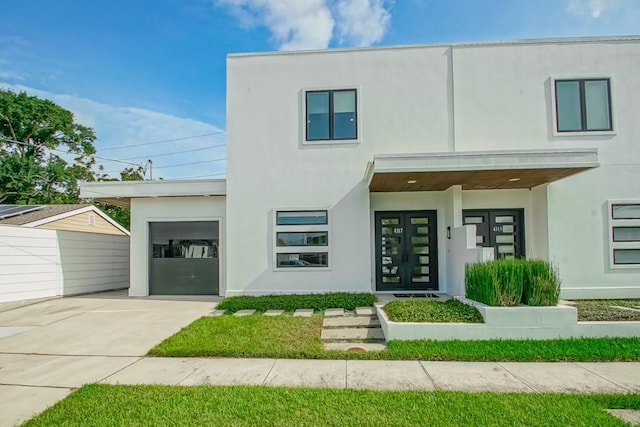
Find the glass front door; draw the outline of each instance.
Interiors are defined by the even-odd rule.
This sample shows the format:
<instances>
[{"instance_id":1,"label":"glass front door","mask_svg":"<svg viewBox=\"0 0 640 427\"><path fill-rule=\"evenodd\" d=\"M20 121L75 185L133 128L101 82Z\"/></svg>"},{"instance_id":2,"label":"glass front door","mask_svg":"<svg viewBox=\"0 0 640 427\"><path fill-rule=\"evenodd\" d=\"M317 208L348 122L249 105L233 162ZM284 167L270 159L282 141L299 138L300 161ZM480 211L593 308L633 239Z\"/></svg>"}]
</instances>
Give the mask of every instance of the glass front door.
<instances>
[{"instance_id":1,"label":"glass front door","mask_svg":"<svg viewBox=\"0 0 640 427\"><path fill-rule=\"evenodd\" d=\"M436 211L395 211L391 212L375 212L376 274L376 291L422 291L438 289L437 254L437 236Z\"/></svg>"},{"instance_id":2,"label":"glass front door","mask_svg":"<svg viewBox=\"0 0 640 427\"><path fill-rule=\"evenodd\" d=\"M489 247L493 247L495 251L495 257L510 259L524 257L525 253L524 234L524 213L523 209L497 209L493 210L463 210L463 224L476 224L476 242L478 246Z\"/></svg>"}]
</instances>

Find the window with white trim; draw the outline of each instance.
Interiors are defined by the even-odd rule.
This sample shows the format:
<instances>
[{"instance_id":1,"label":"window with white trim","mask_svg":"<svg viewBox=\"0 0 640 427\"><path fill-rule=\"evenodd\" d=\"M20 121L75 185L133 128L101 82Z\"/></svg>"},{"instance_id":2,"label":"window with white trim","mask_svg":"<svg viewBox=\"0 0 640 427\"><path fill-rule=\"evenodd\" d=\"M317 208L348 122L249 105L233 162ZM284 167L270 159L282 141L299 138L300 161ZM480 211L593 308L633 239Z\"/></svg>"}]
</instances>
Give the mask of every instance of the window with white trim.
<instances>
[{"instance_id":1,"label":"window with white trim","mask_svg":"<svg viewBox=\"0 0 640 427\"><path fill-rule=\"evenodd\" d=\"M572 132L613 131L611 104L610 79L606 78L572 79L555 80L555 89L556 129L558 133Z\"/></svg>"},{"instance_id":2,"label":"window with white trim","mask_svg":"<svg viewBox=\"0 0 640 427\"><path fill-rule=\"evenodd\" d=\"M304 210L296 211L282 210L275 213L274 238L274 250L275 256L274 265L277 270L289 270L315 268L328 268L329 248L329 219L327 210Z\"/></svg>"},{"instance_id":3,"label":"window with white trim","mask_svg":"<svg viewBox=\"0 0 640 427\"><path fill-rule=\"evenodd\" d=\"M313 90L305 92L306 137L306 141L356 140L358 136L357 123L357 89L340 89L338 90Z\"/></svg>"},{"instance_id":4,"label":"window with white trim","mask_svg":"<svg viewBox=\"0 0 640 427\"><path fill-rule=\"evenodd\" d=\"M612 267L631 267L640 268L640 201L621 201L619 202L609 202L610 243L611 251L610 259Z\"/></svg>"}]
</instances>

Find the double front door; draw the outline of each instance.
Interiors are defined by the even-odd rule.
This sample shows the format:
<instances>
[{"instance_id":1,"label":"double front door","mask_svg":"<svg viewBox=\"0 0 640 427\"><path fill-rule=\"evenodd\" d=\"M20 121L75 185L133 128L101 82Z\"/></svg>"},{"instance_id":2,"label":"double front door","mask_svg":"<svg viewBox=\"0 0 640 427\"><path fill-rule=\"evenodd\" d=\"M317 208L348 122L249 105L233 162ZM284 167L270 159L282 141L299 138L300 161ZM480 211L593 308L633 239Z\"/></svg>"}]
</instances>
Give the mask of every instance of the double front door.
<instances>
[{"instance_id":1,"label":"double front door","mask_svg":"<svg viewBox=\"0 0 640 427\"><path fill-rule=\"evenodd\" d=\"M422 291L438 289L437 252L437 234L436 211L388 211L375 213L376 291Z\"/></svg>"},{"instance_id":2,"label":"double front door","mask_svg":"<svg viewBox=\"0 0 640 427\"><path fill-rule=\"evenodd\" d=\"M524 214L523 209L495 209L491 210L463 210L463 224L476 224L476 242L478 246L494 248L496 258L503 258L510 259L524 257L525 253L524 234Z\"/></svg>"}]
</instances>

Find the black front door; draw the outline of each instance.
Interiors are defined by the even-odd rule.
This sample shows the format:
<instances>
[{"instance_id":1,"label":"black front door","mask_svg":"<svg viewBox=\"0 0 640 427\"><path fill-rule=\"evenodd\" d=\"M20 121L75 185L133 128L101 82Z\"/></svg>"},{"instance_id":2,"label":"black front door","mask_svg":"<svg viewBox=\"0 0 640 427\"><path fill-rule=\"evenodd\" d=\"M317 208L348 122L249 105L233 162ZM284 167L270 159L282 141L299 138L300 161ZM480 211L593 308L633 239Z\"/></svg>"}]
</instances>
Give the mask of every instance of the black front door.
<instances>
[{"instance_id":1,"label":"black front door","mask_svg":"<svg viewBox=\"0 0 640 427\"><path fill-rule=\"evenodd\" d=\"M495 248L495 257L511 259L524 257L525 253L524 230L524 214L523 209L495 209L491 210L463 210L463 224L476 224L476 242L478 246L491 247Z\"/></svg>"},{"instance_id":2,"label":"black front door","mask_svg":"<svg viewBox=\"0 0 640 427\"><path fill-rule=\"evenodd\" d=\"M438 289L437 252L437 236L436 211L407 211L375 212L376 291L422 291Z\"/></svg>"}]
</instances>

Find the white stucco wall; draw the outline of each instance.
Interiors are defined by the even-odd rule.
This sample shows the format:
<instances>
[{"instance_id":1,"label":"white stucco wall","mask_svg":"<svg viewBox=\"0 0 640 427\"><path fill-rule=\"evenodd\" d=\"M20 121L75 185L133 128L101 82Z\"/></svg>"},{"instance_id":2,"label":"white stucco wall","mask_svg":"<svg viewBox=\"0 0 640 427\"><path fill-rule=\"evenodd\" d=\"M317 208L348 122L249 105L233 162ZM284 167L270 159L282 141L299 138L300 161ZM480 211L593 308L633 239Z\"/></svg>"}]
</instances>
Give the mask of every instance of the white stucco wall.
<instances>
[{"instance_id":1,"label":"white stucco wall","mask_svg":"<svg viewBox=\"0 0 640 427\"><path fill-rule=\"evenodd\" d=\"M455 150L555 148L597 148L601 167L549 184L547 188L533 188L531 202L525 210L528 251L533 248L534 255L551 260L558 266L563 283L563 297L573 298L640 297L640 268L609 268L609 239L607 201L613 199L640 200L640 123L637 119L637 95L640 91L640 42L636 41L596 41L517 44L460 47L454 49L455 125ZM561 135L554 132L553 82L554 78L611 78L613 132L567 133ZM548 207L547 219L542 216L545 203Z\"/></svg>"},{"instance_id":2,"label":"white stucco wall","mask_svg":"<svg viewBox=\"0 0 640 427\"><path fill-rule=\"evenodd\" d=\"M233 56L228 58L227 115L228 153L227 198L228 293L313 292L336 290L368 291L373 289L373 213L377 210L438 209L439 263L444 262L444 237L447 226L459 226L459 209L524 208L527 256L547 258L558 264L566 297L640 296L640 268L612 269L608 267L607 199L640 199L640 144L640 122L636 120L635 96L640 92L640 39L608 39L411 47ZM602 167L535 189L462 191L459 199L452 193L423 194L402 193L370 194L363 177L366 165L377 154L501 150L534 150L553 148L597 148ZM330 213L330 268L325 271L273 271L273 216L276 209L328 209ZM553 78L611 77L614 132L557 135L554 131ZM353 143L304 144L304 90L354 88L358 90L358 141ZM440 268L440 288L446 290L446 268Z\"/></svg>"},{"instance_id":3,"label":"white stucco wall","mask_svg":"<svg viewBox=\"0 0 640 427\"><path fill-rule=\"evenodd\" d=\"M225 217L226 201L224 196L213 196L209 197L175 197L131 198L131 248L130 255L131 263L129 296L145 296L149 294L149 222L208 221L219 221L220 273L220 294L223 295L226 287L226 261L227 257L226 240L226 222Z\"/></svg>"}]
</instances>

